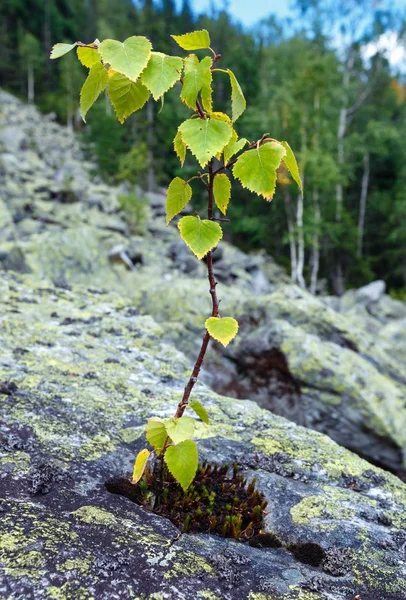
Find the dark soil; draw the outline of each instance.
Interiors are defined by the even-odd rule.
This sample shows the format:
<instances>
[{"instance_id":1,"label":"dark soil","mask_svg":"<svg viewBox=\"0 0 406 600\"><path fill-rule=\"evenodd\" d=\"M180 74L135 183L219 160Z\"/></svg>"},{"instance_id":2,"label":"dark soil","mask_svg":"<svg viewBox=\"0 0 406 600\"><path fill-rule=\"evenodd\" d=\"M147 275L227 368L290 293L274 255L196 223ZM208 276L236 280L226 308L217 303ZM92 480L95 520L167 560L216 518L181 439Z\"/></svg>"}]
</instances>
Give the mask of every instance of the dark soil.
<instances>
[{"instance_id":1,"label":"dark soil","mask_svg":"<svg viewBox=\"0 0 406 600\"><path fill-rule=\"evenodd\" d=\"M199 466L195 479L185 493L169 473L165 473L162 491L158 492L146 483L133 484L130 479L123 477L114 477L104 484L109 492L121 495L163 517L167 518L183 532L196 533L210 533L244 542L254 541L260 532L263 525L263 516L267 503L262 493L255 489L255 479L249 484L240 472L239 467L235 466L230 469L228 465L220 466L205 463ZM150 505L152 494L156 495L153 509Z\"/></svg>"}]
</instances>

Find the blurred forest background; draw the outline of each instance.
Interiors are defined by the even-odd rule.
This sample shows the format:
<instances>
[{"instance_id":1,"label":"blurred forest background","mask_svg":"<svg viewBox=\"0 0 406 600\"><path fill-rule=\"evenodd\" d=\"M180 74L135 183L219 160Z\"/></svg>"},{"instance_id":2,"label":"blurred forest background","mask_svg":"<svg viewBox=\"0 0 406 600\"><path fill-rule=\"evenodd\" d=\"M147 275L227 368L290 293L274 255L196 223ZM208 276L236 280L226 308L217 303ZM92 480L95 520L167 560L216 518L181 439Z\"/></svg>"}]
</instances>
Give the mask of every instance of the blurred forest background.
<instances>
[{"instance_id":1,"label":"blurred forest background","mask_svg":"<svg viewBox=\"0 0 406 600\"><path fill-rule=\"evenodd\" d=\"M188 0L138 0L0 0L0 85L30 102L35 102L43 112L55 112L58 120L81 134L85 151L96 154L102 177L112 183L126 180L151 191L167 184L175 174L180 175L179 164L171 146L178 125L188 113L173 93L167 93L162 111L151 103L120 127L103 97L89 114L86 126L78 116L78 97L86 72L72 54L57 62L47 59L53 43L111 38L123 40L134 34L148 35L157 51L178 54L179 48L171 42L170 36L205 27L211 33L212 47L223 55L223 64L233 69L246 95L249 108L237 124L238 133L251 140L268 131L275 138L288 141L298 156L305 183L304 199L281 173L281 185L271 205L236 186L230 210L229 240L246 251L265 249L289 270L294 281L314 292L330 290L340 295L346 287L363 285L373 279L385 279L393 296L406 297L406 79L400 63L391 60L396 53L402 55L406 15L373 0L297 0L291 9L296 18L279 19L272 15L247 30L216 4L204 15L195 15ZM216 79L215 109L225 110L230 95L227 79ZM186 167L191 176L196 172L193 163Z\"/></svg>"}]
</instances>

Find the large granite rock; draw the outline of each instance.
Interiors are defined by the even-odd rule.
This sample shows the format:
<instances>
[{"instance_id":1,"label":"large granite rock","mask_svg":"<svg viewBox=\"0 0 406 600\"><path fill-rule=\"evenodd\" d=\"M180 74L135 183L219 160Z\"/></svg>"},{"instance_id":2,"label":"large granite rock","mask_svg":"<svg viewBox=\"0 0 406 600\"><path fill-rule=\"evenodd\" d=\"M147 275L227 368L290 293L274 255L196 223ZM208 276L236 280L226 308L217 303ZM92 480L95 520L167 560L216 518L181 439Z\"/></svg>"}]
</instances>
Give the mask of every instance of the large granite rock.
<instances>
[{"instance_id":1,"label":"large granite rock","mask_svg":"<svg viewBox=\"0 0 406 600\"><path fill-rule=\"evenodd\" d=\"M0 282L0 323L2 343L0 358L0 514L0 597L10 600L52 599L57 600L167 599L284 600L349 600L357 596L370 600L403 600L406 595L406 487L396 477L377 468L334 443L328 437L296 425L249 402L221 397L199 382L194 396L206 404L212 418L211 426L199 425L197 435L201 456L209 460L239 462L250 479L254 474L269 503L264 528L280 537L283 548L256 548L208 535L182 534L171 524L123 498L107 494L102 483L113 474L130 473L135 454L143 445L143 427L148 415L171 416L191 366L188 359L164 340L163 329L148 316L140 315L131 302L120 294L77 284L68 290L29 274L3 273ZM296 545L295 554L287 548Z\"/></svg>"},{"instance_id":2,"label":"large granite rock","mask_svg":"<svg viewBox=\"0 0 406 600\"><path fill-rule=\"evenodd\" d=\"M222 314L238 317L241 334L225 353L213 344L203 378L217 391L229 396L254 399L262 406L297 423L326 433L342 445L395 472L402 474L406 442L406 415L404 391L406 358L406 305L385 295L382 281L357 291L350 291L340 299L316 298L292 285L268 256L248 256L229 244L223 242L214 255ZM4 225L0 233L0 271L32 274L34 280L47 279L62 290L82 284L91 289L113 290L131 300L137 311L161 323L166 341L181 347L187 355L194 356L200 344L203 323L211 309L204 263L194 260L181 241L175 227L165 227L162 215L163 197L156 194L149 196L150 210L143 225L144 235L131 236L125 214L119 210L118 195L128 188L109 187L88 174L95 165L85 160L75 135L4 92L0 92L0 217ZM10 127L22 132L11 141Z\"/></svg>"}]
</instances>

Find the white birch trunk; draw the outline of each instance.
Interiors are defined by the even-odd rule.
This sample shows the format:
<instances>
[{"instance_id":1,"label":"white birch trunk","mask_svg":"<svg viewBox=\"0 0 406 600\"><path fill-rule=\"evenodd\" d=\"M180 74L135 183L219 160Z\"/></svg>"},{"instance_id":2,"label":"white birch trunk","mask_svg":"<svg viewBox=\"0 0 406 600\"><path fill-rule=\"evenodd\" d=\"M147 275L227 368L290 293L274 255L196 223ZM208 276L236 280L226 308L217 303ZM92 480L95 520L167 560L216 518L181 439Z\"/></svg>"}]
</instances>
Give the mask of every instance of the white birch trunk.
<instances>
[{"instance_id":1,"label":"white birch trunk","mask_svg":"<svg viewBox=\"0 0 406 600\"><path fill-rule=\"evenodd\" d=\"M286 189L284 189L283 193L286 215L287 219L288 233L290 253L291 269L291 278L292 282L296 282L297 264L297 257L295 237L294 224L292 216L292 206L290 192Z\"/></svg>"},{"instance_id":2,"label":"white birch trunk","mask_svg":"<svg viewBox=\"0 0 406 600\"><path fill-rule=\"evenodd\" d=\"M316 294L317 286L318 276L320 261L320 250L319 231L319 227L321 219L321 214L319 202L319 197L318 188L314 188L313 193L314 213L315 227L315 231L313 235L312 246L312 263L311 274L310 291L312 294Z\"/></svg>"},{"instance_id":3,"label":"white birch trunk","mask_svg":"<svg viewBox=\"0 0 406 600\"><path fill-rule=\"evenodd\" d=\"M360 205L358 225L357 255L360 259L362 257L363 249L363 242L365 222L366 207L368 195L369 182L370 174L370 160L369 153L365 152L363 159L363 163L364 167L362 180L360 200Z\"/></svg>"},{"instance_id":4,"label":"white birch trunk","mask_svg":"<svg viewBox=\"0 0 406 600\"><path fill-rule=\"evenodd\" d=\"M299 193L297 201L297 205L296 222L298 234L298 250L297 267L297 271L296 275L297 281L300 287L306 289L306 284L303 275L303 271L305 259L304 239L303 220L303 194Z\"/></svg>"}]
</instances>

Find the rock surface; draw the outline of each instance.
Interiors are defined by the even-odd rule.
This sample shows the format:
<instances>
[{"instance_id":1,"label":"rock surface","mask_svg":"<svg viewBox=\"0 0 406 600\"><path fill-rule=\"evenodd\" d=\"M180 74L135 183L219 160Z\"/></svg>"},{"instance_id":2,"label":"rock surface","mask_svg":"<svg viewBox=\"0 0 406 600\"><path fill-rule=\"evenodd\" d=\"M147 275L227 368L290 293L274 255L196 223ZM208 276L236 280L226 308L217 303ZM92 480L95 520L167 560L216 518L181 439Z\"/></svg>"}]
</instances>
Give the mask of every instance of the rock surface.
<instances>
[{"instance_id":1,"label":"rock surface","mask_svg":"<svg viewBox=\"0 0 406 600\"><path fill-rule=\"evenodd\" d=\"M200 424L197 434L201 456L210 460L241 463L248 477L256 476L259 488L270 502L264 528L280 537L284 548L256 548L206 535L179 535L179 531L170 523L117 496L108 495L102 483L113 474L130 473L135 454L143 445L143 425L149 415L170 416L181 392L190 365L186 358L163 340L163 329L149 317L141 315L120 295L78 285L70 291L22 274L5 274L0 284L2 345L0 372L1 387L0 456L1 497L0 554L4 574L0 576L0 597L15 600L45 598L60 600L134 598L158 598L179 599L211 598L245 600L351 598L402 600L406 594L406 487L396 477L370 465L321 434L300 427L249 402L219 396L200 383L195 394L206 405L213 419L210 427Z\"/></svg>"},{"instance_id":2,"label":"rock surface","mask_svg":"<svg viewBox=\"0 0 406 600\"><path fill-rule=\"evenodd\" d=\"M269 256L248 256L225 242L214 255L223 312L239 318L240 335L224 354L214 344L196 394L208 407L214 423L208 428L201 423L197 435L202 458L241 463L249 477L255 475L270 504L265 529L281 538L283 548L256 548L209 536L180 535L175 526L104 490L103 482L114 474L130 473L136 452L143 446L143 427L148 415L171 416L195 355L209 307L204 265L186 254L174 227L164 228L161 196L150 196L150 213L140 225L145 235L130 236L131 226L118 205L122 188L110 187L88 175L95 165L84 159L76 136L0 90L0 327L2 344L0 358L0 597L15 600L46 598L57 600L176 599L296 600L351 600L358 594L362 600L403 600L406 596L406 488L397 478L345 450L343 445L393 471L401 472L406 444L406 416L404 395L406 307L380 292L373 297L351 291L340 299L316 298L294 286ZM217 395L212 389L259 403ZM311 429L328 433L337 443Z\"/></svg>"}]
</instances>

